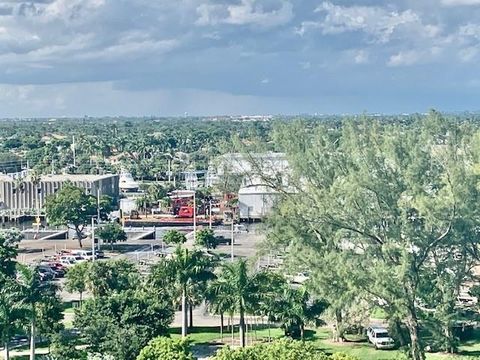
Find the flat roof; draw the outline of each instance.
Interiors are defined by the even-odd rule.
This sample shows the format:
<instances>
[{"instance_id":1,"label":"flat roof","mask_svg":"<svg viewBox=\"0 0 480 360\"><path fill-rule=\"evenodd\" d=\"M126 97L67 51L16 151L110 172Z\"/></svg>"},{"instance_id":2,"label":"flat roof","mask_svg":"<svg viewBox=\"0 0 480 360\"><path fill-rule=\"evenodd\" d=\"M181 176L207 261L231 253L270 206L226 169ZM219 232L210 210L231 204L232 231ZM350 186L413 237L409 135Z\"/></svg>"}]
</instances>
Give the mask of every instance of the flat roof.
<instances>
[{"instance_id":1,"label":"flat roof","mask_svg":"<svg viewBox=\"0 0 480 360\"><path fill-rule=\"evenodd\" d=\"M75 182L84 181L91 182L120 176L117 174L106 174L102 175L86 174L55 174L53 175L41 175L41 182L61 182L70 181ZM4 174L0 174L0 181L9 182L13 182L16 180L9 176ZM28 176L22 179L23 181L27 182L31 181L30 177Z\"/></svg>"}]
</instances>

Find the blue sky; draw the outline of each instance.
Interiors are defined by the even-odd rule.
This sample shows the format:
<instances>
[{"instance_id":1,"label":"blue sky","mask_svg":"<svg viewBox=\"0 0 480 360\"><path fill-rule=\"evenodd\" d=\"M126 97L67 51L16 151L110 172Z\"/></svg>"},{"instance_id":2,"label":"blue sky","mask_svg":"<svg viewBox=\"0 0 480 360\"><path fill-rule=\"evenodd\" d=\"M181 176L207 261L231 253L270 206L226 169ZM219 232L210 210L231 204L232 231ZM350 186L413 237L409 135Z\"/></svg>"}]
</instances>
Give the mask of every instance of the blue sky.
<instances>
[{"instance_id":1,"label":"blue sky","mask_svg":"<svg viewBox=\"0 0 480 360\"><path fill-rule=\"evenodd\" d=\"M166 115L269 114L384 112L388 113L423 112L431 108L447 111L480 110L480 0L400 0L396 1L366 0L349 1L345 0L316 1L306 0L46 0L30 1L0 0L0 117L136 115Z\"/></svg>"}]
</instances>

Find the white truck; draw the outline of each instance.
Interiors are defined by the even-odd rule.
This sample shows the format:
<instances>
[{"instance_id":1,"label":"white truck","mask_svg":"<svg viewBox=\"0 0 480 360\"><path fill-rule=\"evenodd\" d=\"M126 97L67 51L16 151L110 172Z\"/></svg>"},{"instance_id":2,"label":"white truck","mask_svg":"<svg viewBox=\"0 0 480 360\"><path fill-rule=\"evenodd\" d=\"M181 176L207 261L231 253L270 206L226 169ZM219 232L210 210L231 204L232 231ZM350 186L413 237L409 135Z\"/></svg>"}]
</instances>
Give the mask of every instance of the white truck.
<instances>
[{"instance_id":1,"label":"white truck","mask_svg":"<svg viewBox=\"0 0 480 360\"><path fill-rule=\"evenodd\" d=\"M395 346L395 342L390 336L387 329L382 327L369 327L367 330L367 334L369 342L373 344L376 349L393 349Z\"/></svg>"}]
</instances>

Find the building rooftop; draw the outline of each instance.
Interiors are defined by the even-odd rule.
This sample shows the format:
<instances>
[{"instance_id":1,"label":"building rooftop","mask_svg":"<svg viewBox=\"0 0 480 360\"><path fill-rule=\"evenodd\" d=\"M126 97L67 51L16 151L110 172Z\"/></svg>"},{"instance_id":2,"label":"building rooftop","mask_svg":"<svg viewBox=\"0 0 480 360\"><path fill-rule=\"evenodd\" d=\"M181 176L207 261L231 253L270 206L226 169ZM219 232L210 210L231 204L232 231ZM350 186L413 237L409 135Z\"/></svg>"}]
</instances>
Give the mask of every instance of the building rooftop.
<instances>
[{"instance_id":1,"label":"building rooftop","mask_svg":"<svg viewBox=\"0 0 480 360\"><path fill-rule=\"evenodd\" d=\"M41 182L59 182L70 181L74 182L83 181L91 182L109 178L119 175L115 174L106 174L102 175L84 174L55 174L53 175L41 175ZM0 174L0 181L11 182L16 181L13 177L4 174ZM31 181L30 176L23 178L22 180L27 182Z\"/></svg>"}]
</instances>

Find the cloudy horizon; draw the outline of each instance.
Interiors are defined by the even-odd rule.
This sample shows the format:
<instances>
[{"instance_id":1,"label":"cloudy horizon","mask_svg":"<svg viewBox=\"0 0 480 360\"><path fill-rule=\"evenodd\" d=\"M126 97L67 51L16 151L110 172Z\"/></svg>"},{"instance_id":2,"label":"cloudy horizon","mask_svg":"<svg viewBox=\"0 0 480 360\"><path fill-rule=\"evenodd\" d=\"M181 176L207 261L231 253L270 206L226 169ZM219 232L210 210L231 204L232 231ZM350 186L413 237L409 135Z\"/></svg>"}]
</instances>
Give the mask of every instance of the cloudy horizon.
<instances>
[{"instance_id":1,"label":"cloudy horizon","mask_svg":"<svg viewBox=\"0 0 480 360\"><path fill-rule=\"evenodd\" d=\"M396 113L424 112L433 107L442 111L476 111L480 85L480 0L408 0L390 1L358 0L303 1L283 0L181 0L177 1L115 0L44 0L28 1L0 0L0 117L19 117L183 115L250 114L349 113L371 112Z\"/></svg>"}]
</instances>

